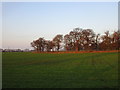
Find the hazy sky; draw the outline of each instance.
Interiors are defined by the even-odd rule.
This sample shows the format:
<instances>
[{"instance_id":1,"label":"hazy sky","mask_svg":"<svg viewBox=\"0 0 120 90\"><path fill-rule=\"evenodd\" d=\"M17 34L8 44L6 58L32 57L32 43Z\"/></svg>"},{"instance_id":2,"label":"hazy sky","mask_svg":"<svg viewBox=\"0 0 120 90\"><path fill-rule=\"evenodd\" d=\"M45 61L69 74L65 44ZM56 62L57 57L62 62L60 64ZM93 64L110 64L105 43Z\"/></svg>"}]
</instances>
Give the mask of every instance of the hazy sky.
<instances>
[{"instance_id":1,"label":"hazy sky","mask_svg":"<svg viewBox=\"0 0 120 90\"><path fill-rule=\"evenodd\" d=\"M101 33L102 34L107 30L112 31L117 30L118 26L118 3L116 2L35 2L37 3L31 2L5 2L3 3L2 4L2 19L3 33L2 31L3 39L3 48L19 48L23 49L27 48L31 48L30 43L31 42L34 40L38 39L39 37L43 37L48 40L51 40L54 36L58 34L62 34L64 35L68 33L74 28L79 27L85 29L87 28L92 29L97 33Z\"/></svg>"}]
</instances>

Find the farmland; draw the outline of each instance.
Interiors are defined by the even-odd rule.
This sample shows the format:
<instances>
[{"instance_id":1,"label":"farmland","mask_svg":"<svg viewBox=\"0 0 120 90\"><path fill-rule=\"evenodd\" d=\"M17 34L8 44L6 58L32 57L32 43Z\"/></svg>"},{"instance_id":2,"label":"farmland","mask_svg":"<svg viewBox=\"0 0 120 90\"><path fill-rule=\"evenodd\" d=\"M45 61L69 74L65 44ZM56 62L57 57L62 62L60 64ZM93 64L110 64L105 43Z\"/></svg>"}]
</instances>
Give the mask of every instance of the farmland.
<instances>
[{"instance_id":1,"label":"farmland","mask_svg":"<svg viewBox=\"0 0 120 90\"><path fill-rule=\"evenodd\" d=\"M5 52L3 53L2 54L2 81L3 79L2 86L4 88L114 88L118 87L118 54L120 54L120 53L115 52L103 53L64 53L59 54L41 53L21 52Z\"/></svg>"}]
</instances>

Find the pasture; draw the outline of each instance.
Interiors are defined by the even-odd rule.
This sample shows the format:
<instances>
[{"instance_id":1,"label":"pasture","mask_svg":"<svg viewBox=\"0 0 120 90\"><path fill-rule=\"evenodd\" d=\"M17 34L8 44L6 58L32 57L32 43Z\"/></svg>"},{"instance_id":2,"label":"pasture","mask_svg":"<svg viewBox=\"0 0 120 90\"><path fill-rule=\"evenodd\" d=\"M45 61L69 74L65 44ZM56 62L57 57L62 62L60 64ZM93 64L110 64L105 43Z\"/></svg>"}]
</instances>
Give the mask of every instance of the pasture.
<instances>
[{"instance_id":1,"label":"pasture","mask_svg":"<svg viewBox=\"0 0 120 90\"><path fill-rule=\"evenodd\" d=\"M5 88L117 88L118 86L118 54L120 54L120 53L115 52L103 53L73 53L55 54L51 54L24 52L5 52L3 53L2 54L2 87Z\"/></svg>"}]
</instances>

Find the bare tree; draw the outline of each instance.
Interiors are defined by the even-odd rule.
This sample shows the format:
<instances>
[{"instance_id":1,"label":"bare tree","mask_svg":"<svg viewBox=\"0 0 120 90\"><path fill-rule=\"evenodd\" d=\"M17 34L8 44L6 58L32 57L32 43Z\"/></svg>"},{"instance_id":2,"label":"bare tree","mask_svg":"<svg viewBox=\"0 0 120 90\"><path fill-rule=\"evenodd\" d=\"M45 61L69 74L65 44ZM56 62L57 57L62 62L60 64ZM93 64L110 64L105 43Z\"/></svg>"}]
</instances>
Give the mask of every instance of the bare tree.
<instances>
[{"instance_id":1,"label":"bare tree","mask_svg":"<svg viewBox=\"0 0 120 90\"><path fill-rule=\"evenodd\" d=\"M65 46L64 46L67 52L68 51L70 50L70 45L71 41L70 36L71 35L67 34L64 36L64 40Z\"/></svg>"},{"instance_id":2,"label":"bare tree","mask_svg":"<svg viewBox=\"0 0 120 90\"><path fill-rule=\"evenodd\" d=\"M114 31L114 33L112 35L112 49L119 50L120 48L120 31Z\"/></svg>"},{"instance_id":3,"label":"bare tree","mask_svg":"<svg viewBox=\"0 0 120 90\"><path fill-rule=\"evenodd\" d=\"M84 50L90 50L93 42L94 40L95 34L92 29L85 29L83 30L81 36L82 34L81 39L83 40L83 44Z\"/></svg>"},{"instance_id":4,"label":"bare tree","mask_svg":"<svg viewBox=\"0 0 120 90\"><path fill-rule=\"evenodd\" d=\"M74 28L72 32L71 30L68 35L67 33L64 37L64 46L66 50L67 51L71 51L88 50L116 50L120 49L120 31L118 30L119 31L114 31L114 33L110 34L109 31L107 31L103 34L105 35L100 36L100 34L95 34L93 30L92 29L88 29ZM40 38L31 42L31 46L37 51L54 51L55 48L55 51L59 51L61 47L64 47L61 44L63 40L63 35L58 34L58 35L55 36L52 41L48 40L43 39L45 38Z\"/></svg>"},{"instance_id":5,"label":"bare tree","mask_svg":"<svg viewBox=\"0 0 120 90\"><path fill-rule=\"evenodd\" d=\"M100 34L96 34L98 35L95 35L95 37L93 41L92 42L91 48L94 50L99 50L100 37Z\"/></svg>"},{"instance_id":6,"label":"bare tree","mask_svg":"<svg viewBox=\"0 0 120 90\"><path fill-rule=\"evenodd\" d=\"M31 45L34 49L35 50L37 51L37 47L35 43L35 41L34 41L30 43L32 44Z\"/></svg>"},{"instance_id":7,"label":"bare tree","mask_svg":"<svg viewBox=\"0 0 120 90\"><path fill-rule=\"evenodd\" d=\"M111 50L112 46L111 48L112 41L112 37L111 39L110 34L108 30L107 32L106 30L105 35L101 36L102 43L101 41L100 45L100 49L103 50Z\"/></svg>"},{"instance_id":8,"label":"bare tree","mask_svg":"<svg viewBox=\"0 0 120 90\"><path fill-rule=\"evenodd\" d=\"M58 52L60 48L60 43L61 43L63 39L63 35L57 34L59 35L57 35L53 38L53 42L55 45Z\"/></svg>"},{"instance_id":9,"label":"bare tree","mask_svg":"<svg viewBox=\"0 0 120 90\"><path fill-rule=\"evenodd\" d=\"M45 45L44 45L45 47L45 51L53 51L54 43L53 42L49 40L45 40Z\"/></svg>"},{"instance_id":10,"label":"bare tree","mask_svg":"<svg viewBox=\"0 0 120 90\"><path fill-rule=\"evenodd\" d=\"M32 43L31 41L31 46L34 47L35 50L38 51L44 51L44 46L45 42L44 38L40 38L36 40L35 39Z\"/></svg>"}]
</instances>

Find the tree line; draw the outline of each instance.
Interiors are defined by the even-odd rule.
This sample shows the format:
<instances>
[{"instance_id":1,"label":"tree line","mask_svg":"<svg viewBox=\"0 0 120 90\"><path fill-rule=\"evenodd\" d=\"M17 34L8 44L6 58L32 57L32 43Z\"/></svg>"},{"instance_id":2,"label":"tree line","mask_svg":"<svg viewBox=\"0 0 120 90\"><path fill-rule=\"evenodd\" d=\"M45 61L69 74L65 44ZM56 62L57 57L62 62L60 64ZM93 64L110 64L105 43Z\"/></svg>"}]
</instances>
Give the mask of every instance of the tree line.
<instances>
[{"instance_id":1,"label":"tree line","mask_svg":"<svg viewBox=\"0 0 120 90\"><path fill-rule=\"evenodd\" d=\"M102 35L98 34L94 34L96 33L91 29L87 29L75 28L73 30L69 32L69 34L64 35L64 36L60 34L56 35L52 40L45 40L45 39L40 37L40 38L31 42L31 46L35 49L34 50L42 52L45 51L61 51L59 50L64 49L64 51L79 51L86 50L84 51L89 50L119 50L120 48L120 31L114 31L111 35L109 31L104 32L104 34Z\"/></svg>"}]
</instances>

